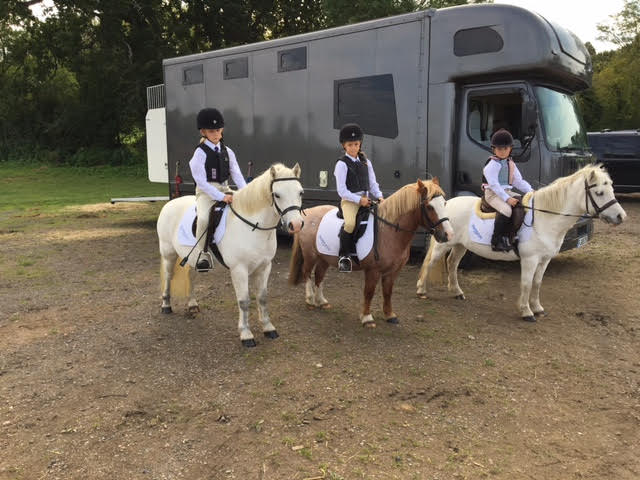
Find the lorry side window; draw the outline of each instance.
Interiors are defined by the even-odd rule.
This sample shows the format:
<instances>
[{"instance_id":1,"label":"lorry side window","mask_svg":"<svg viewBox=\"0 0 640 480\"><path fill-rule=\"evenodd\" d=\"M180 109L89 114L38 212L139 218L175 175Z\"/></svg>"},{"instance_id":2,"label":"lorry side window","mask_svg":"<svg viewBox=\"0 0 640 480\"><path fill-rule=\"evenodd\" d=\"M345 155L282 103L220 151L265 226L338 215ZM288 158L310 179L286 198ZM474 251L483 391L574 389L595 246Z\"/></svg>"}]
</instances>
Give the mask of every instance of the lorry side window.
<instances>
[{"instance_id":1,"label":"lorry side window","mask_svg":"<svg viewBox=\"0 0 640 480\"><path fill-rule=\"evenodd\" d=\"M514 148L521 148L522 136L522 99L520 93L514 93L479 95L472 94L468 98L467 132L470 138L486 147L490 147L490 140L492 133L501 128L506 128L511 132L514 138Z\"/></svg>"},{"instance_id":2,"label":"lorry side window","mask_svg":"<svg viewBox=\"0 0 640 480\"><path fill-rule=\"evenodd\" d=\"M183 68L182 73L183 73L182 82L183 85L199 84L204 82L203 65L201 64Z\"/></svg>"},{"instance_id":3,"label":"lorry side window","mask_svg":"<svg viewBox=\"0 0 640 480\"><path fill-rule=\"evenodd\" d=\"M291 49L278 51L278 72L284 72L298 70L302 70L307 68L307 48L306 47L299 47Z\"/></svg>"},{"instance_id":4,"label":"lorry side window","mask_svg":"<svg viewBox=\"0 0 640 480\"><path fill-rule=\"evenodd\" d=\"M366 134L388 138L397 138L398 130L393 74L378 75L338 80L334 80L334 128L338 129L346 123L358 123Z\"/></svg>"},{"instance_id":5,"label":"lorry side window","mask_svg":"<svg viewBox=\"0 0 640 480\"><path fill-rule=\"evenodd\" d=\"M483 27L459 30L454 35L454 54L459 57L487 53L497 52L503 49L504 42L499 33L490 27Z\"/></svg>"},{"instance_id":6,"label":"lorry side window","mask_svg":"<svg viewBox=\"0 0 640 480\"><path fill-rule=\"evenodd\" d=\"M223 79L226 80L241 78L248 78L248 57L242 57L229 60L225 60L223 66Z\"/></svg>"}]
</instances>

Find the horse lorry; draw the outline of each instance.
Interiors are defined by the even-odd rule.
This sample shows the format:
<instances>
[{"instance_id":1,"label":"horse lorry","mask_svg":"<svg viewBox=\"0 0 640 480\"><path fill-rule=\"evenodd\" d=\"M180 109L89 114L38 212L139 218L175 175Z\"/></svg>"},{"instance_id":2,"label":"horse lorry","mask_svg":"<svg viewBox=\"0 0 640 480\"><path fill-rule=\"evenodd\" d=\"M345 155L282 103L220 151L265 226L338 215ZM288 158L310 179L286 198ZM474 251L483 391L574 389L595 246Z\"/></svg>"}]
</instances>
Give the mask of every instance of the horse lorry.
<instances>
[{"instance_id":1,"label":"horse lorry","mask_svg":"<svg viewBox=\"0 0 640 480\"><path fill-rule=\"evenodd\" d=\"M150 181L169 182L169 196L193 193L195 187L187 164L199 139L195 118L198 111L205 106L220 108L225 118L225 141L233 148L244 172L250 177L276 162L301 164L305 206L338 202L333 171L336 159L343 154L338 141L338 130L345 122L358 122L365 132L363 150L373 161L380 186L386 195L419 178L437 177L448 196L481 195L482 169L491 152L490 133L503 126L509 129L515 138L514 155L522 174L536 189L593 161L574 94L591 86L592 63L584 44L567 29L531 11L510 5L482 4L427 10L278 39L163 60L164 84L148 88L147 134ZM592 221L583 217L567 235L562 249L584 245L592 235ZM417 235L413 246L424 246L426 235Z\"/></svg>"}]
</instances>

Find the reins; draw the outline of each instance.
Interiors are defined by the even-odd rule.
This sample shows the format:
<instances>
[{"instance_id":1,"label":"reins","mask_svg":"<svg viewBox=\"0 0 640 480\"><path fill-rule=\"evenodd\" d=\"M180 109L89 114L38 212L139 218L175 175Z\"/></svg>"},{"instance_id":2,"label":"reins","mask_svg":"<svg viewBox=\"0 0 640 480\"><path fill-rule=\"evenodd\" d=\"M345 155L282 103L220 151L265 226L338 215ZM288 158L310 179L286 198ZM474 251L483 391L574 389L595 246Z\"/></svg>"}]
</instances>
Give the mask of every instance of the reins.
<instances>
[{"instance_id":1,"label":"reins","mask_svg":"<svg viewBox=\"0 0 640 480\"><path fill-rule=\"evenodd\" d=\"M288 207L283 210L279 207L275 200L275 197L273 191L273 183L280 181L287 181L294 180L300 182L299 177L285 177L281 178L272 179L270 186L270 191L272 199L272 204L276 209L280 217L280 221L273 227L261 227L258 222L253 223L241 215L233 208L232 203L228 205L236 217L246 224L252 227L252 231L258 230L263 231L268 231L277 229L280 225L285 214L292 210L296 210L304 213L301 206L293 205Z\"/></svg>"},{"instance_id":2,"label":"reins","mask_svg":"<svg viewBox=\"0 0 640 480\"><path fill-rule=\"evenodd\" d=\"M376 220L393 228L396 232L400 231L410 233L417 233L417 229L412 230L401 227L398 223L393 223L378 215L377 210L379 205L378 202L373 202L369 210ZM435 228L444 222L449 220L448 216L441 218L435 223L430 220L426 212L426 208L424 202L424 197L422 197L420 201L421 211L422 215L428 226L428 233L435 233ZM433 195L432 199L441 195Z\"/></svg>"}]
</instances>

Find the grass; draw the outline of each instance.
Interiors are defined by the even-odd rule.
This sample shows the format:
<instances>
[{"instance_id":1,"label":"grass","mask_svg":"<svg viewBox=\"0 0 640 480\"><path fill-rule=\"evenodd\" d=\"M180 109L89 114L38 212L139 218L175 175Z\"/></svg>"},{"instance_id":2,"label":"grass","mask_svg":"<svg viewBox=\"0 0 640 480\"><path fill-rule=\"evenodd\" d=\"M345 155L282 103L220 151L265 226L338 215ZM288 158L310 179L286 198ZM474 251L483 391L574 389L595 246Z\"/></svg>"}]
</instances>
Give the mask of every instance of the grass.
<instances>
[{"instance_id":1,"label":"grass","mask_svg":"<svg viewBox=\"0 0 640 480\"><path fill-rule=\"evenodd\" d=\"M0 213L22 213L27 212L31 215L42 213L55 213L66 206L109 202L112 197L160 196L168 195L168 185L149 182L145 168L141 166L113 167L109 166L89 167L76 167L37 165L28 165L6 162L0 164Z\"/></svg>"}]
</instances>

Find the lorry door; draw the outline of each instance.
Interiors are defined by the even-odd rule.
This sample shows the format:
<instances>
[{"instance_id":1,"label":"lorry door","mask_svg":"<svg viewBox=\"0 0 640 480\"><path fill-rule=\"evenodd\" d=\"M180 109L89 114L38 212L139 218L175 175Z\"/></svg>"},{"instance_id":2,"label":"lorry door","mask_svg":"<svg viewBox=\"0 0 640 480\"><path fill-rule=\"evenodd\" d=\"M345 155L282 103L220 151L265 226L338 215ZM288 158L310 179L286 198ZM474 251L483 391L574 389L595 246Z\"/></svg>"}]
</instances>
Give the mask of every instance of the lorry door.
<instances>
[{"instance_id":1,"label":"lorry door","mask_svg":"<svg viewBox=\"0 0 640 480\"><path fill-rule=\"evenodd\" d=\"M462 89L459 105L458 126L458 144L454 182L454 194L481 194L482 171L486 161L492 154L490 139L493 133L502 127L510 131L514 138L514 146L512 154L524 178L535 187L540 174L539 151L536 138L530 139L530 129L523 125L523 114L526 100L531 97L526 83L510 83L466 87Z\"/></svg>"}]
</instances>

